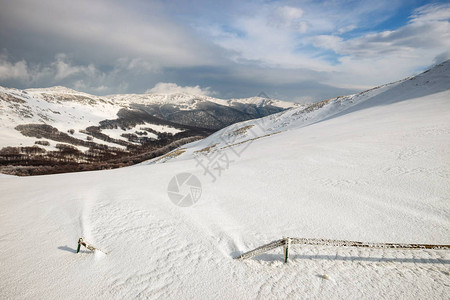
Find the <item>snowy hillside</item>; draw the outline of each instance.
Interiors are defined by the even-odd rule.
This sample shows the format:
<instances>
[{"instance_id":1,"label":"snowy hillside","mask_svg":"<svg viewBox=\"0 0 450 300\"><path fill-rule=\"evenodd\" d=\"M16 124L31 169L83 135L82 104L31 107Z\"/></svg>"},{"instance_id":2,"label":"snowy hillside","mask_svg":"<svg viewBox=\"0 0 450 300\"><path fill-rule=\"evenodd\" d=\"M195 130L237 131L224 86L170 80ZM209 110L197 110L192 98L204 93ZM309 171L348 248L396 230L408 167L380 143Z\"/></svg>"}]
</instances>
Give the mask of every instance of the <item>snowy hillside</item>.
<instances>
[{"instance_id":1,"label":"snowy hillside","mask_svg":"<svg viewBox=\"0 0 450 300\"><path fill-rule=\"evenodd\" d=\"M2 129L0 132L0 147L24 145L22 146L33 146L36 138L22 135L15 127L20 124L49 124L65 132L70 129L74 129L78 133L80 129L84 129L89 126L96 125L102 120L115 118L120 108L109 101L61 87L44 89L17 90L0 87L0 124Z\"/></svg>"},{"instance_id":2,"label":"snowy hillside","mask_svg":"<svg viewBox=\"0 0 450 300\"><path fill-rule=\"evenodd\" d=\"M283 264L280 248L250 260L240 261L232 259L241 253L282 237L318 238L381 242L450 244L450 158L448 148L450 141L450 62L446 62L423 74L359 94L331 99L307 108L295 108L262 119L244 122L222 129L204 140L187 144L164 156L136 166L113 170L32 177L0 177L1 198L0 239L0 289L4 298L39 299L124 299L302 299L446 299L450 293L450 250L414 250L358 248L329 246L292 246L290 263ZM108 254L83 252L76 254L77 240L81 237ZM187 207L174 204L174 195L197 203Z\"/></svg>"},{"instance_id":3,"label":"snowy hillside","mask_svg":"<svg viewBox=\"0 0 450 300\"><path fill-rule=\"evenodd\" d=\"M77 133L89 126L98 126L101 121L116 119L120 110L133 108L137 105L172 105L181 110L196 110L201 103L210 102L229 107L236 105L253 105L257 107L271 106L283 109L295 106L295 104L281 101L256 97L245 99L234 99L226 100L209 97L184 94L147 94L115 95L100 97L76 91L65 87L57 86L58 87L21 90L0 87L0 124L2 128L0 132L0 147L13 146L34 146L35 138L22 135L14 128L20 124L49 124L64 132L72 128ZM170 128L167 128L164 132L170 132ZM118 135L122 134L119 127ZM119 138L128 141L123 136ZM83 137L83 133L79 137Z\"/></svg>"},{"instance_id":4,"label":"snowy hillside","mask_svg":"<svg viewBox=\"0 0 450 300\"><path fill-rule=\"evenodd\" d=\"M283 132L287 130L294 130L325 120L368 108L387 105L407 100L440 93L445 96L450 88L450 62L447 61L422 74L393 83L380 86L358 94L333 98L322 101L315 104L291 109L263 118L235 124L216 133L201 141L183 147L184 154L170 158L175 160L186 159L203 155L209 156L217 151L221 151L234 145L243 145L247 143L251 143L256 139L262 138ZM155 159L155 161L161 162L161 160Z\"/></svg>"},{"instance_id":5,"label":"snowy hillside","mask_svg":"<svg viewBox=\"0 0 450 300\"><path fill-rule=\"evenodd\" d=\"M237 99L225 100L185 94L172 94L116 95L101 97L91 95L62 87L21 90L0 87L0 171L23 175L32 174L44 174L87 169L97 169L129 165L128 161L139 162L143 160L140 156L144 155L149 159L174 148L173 143L180 144L207 136L213 132L236 122L257 118L281 111L296 104L261 98ZM53 169L43 169L42 166L55 165ZM72 165L71 169L65 168L68 162Z\"/></svg>"}]
</instances>

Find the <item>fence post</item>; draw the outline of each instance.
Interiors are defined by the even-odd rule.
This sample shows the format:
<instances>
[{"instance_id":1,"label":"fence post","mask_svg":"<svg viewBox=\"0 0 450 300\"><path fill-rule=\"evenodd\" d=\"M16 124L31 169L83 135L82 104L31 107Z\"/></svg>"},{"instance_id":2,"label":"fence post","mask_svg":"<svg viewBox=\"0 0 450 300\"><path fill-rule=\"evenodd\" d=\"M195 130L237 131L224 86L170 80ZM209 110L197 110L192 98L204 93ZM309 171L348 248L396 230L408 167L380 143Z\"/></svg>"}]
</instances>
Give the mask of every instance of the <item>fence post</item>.
<instances>
[{"instance_id":1,"label":"fence post","mask_svg":"<svg viewBox=\"0 0 450 300\"><path fill-rule=\"evenodd\" d=\"M75 253L79 253L81 245L82 238L79 238L78 243L77 252Z\"/></svg>"},{"instance_id":2,"label":"fence post","mask_svg":"<svg viewBox=\"0 0 450 300\"><path fill-rule=\"evenodd\" d=\"M285 261L283 262L287 263L288 262L289 254L289 247L291 243L291 239L289 238L285 238L284 251L285 249L284 253L285 255Z\"/></svg>"}]
</instances>

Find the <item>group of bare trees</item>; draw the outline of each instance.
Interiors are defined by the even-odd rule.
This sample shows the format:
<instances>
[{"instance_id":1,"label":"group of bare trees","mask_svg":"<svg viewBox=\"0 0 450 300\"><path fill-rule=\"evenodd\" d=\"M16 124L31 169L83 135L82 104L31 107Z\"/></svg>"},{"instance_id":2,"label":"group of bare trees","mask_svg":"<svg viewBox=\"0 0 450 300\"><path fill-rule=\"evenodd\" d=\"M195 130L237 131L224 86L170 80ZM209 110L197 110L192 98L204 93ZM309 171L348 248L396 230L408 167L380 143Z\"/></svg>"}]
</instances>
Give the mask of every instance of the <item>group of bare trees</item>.
<instances>
[{"instance_id":1,"label":"group of bare trees","mask_svg":"<svg viewBox=\"0 0 450 300\"><path fill-rule=\"evenodd\" d=\"M52 126L44 124L29 124L27 125L20 125L16 127L22 134L38 138L33 146L19 147L5 147L0 150L0 172L18 175L34 175L93 170L116 168L134 164L163 155L172 150L186 143L205 137L205 132L185 131L175 134L157 132L150 128L141 128L138 134L122 134L128 141L114 139L102 133L99 128L93 126L79 131L87 135L86 141L73 136L75 132L73 129L68 130L68 134L60 131ZM117 144L125 147L120 148L93 141L96 138L112 144ZM157 139L146 136L148 132L157 133ZM57 142L55 146L48 150L51 145L50 141ZM78 146L87 147L83 152Z\"/></svg>"}]
</instances>

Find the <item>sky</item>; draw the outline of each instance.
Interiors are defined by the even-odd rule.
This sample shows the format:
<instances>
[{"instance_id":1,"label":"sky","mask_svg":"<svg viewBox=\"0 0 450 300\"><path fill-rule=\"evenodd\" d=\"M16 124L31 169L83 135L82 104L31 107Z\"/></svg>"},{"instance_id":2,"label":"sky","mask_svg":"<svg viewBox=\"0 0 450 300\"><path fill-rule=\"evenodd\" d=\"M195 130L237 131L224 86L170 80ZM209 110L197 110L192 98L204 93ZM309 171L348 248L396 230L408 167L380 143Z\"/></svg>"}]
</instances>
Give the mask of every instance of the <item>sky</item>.
<instances>
[{"instance_id":1,"label":"sky","mask_svg":"<svg viewBox=\"0 0 450 300\"><path fill-rule=\"evenodd\" d=\"M317 1L219 0L215 1L197 0L188 1L176 0L157 1L131 0L126 1L114 0L78 1L58 0L0 0L0 86L16 88L47 87L60 85L97 95L124 93L161 93L184 92L224 98L239 98L257 96L262 90L272 98L301 103L314 102L336 96L350 94L413 75L450 58L450 1L390 0L365 1L341 0Z\"/></svg>"}]
</instances>

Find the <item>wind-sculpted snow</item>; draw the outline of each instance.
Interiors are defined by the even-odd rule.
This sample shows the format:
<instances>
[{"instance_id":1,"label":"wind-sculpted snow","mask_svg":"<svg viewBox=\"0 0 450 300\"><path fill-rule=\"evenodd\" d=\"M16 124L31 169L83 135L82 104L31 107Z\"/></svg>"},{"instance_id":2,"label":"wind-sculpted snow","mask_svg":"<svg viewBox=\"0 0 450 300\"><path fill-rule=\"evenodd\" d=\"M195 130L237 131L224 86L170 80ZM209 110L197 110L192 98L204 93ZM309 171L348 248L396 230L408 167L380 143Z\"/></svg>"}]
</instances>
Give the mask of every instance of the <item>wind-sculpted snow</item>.
<instances>
[{"instance_id":1,"label":"wind-sculpted snow","mask_svg":"<svg viewBox=\"0 0 450 300\"><path fill-rule=\"evenodd\" d=\"M156 161L114 170L31 177L0 177L0 289L4 298L35 299L134 299L446 299L450 293L449 278L450 254L449 250L425 249L418 250L354 248L340 242L323 245L291 245L289 263L284 265L281 248L244 261L232 259L243 253L284 237L310 238L315 240L359 241L370 246L379 243L414 244L450 244L450 170L448 146L450 142L450 99L448 62L412 80L405 80L357 95L332 99L308 108L297 108L258 120L244 122L222 129L204 140L186 144ZM193 174L201 183L201 196L189 206L180 206L169 197L168 191L180 195L189 195L192 191L179 174ZM86 250L75 254L79 237L109 254L102 257Z\"/></svg>"}]
</instances>

